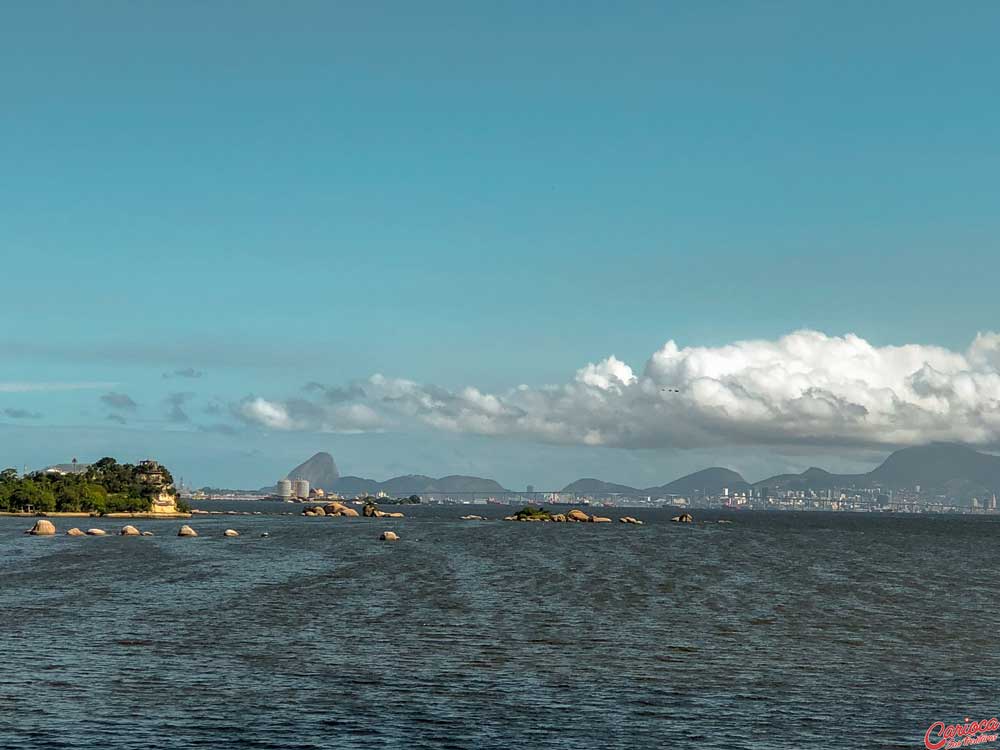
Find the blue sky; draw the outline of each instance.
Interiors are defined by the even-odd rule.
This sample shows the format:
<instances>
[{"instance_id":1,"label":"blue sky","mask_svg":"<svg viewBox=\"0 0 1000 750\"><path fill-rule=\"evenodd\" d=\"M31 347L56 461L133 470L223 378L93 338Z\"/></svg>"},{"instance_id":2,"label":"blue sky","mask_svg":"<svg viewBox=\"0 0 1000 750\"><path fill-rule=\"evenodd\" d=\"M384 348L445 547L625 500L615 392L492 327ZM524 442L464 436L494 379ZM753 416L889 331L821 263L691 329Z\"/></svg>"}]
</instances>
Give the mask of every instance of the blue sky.
<instances>
[{"instance_id":1,"label":"blue sky","mask_svg":"<svg viewBox=\"0 0 1000 750\"><path fill-rule=\"evenodd\" d=\"M196 483L260 485L317 449L330 450L350 474L482 472L509 484L561 485L583 474L650 485L713 462L761 473L819 462L852 468L896 445L944 434L930 429L885 440L839 436L830 448L813 425L806 432L817 448L735 424L705 440L679 441L689 415L671 413L671 439L606 438L609 426L580 420L578 441L538 425L553 417L502 395L523 384L532 389L572 382L579 369L614 355L640 376L648 359L670 339L682 347L716 348L744 340L776 341L798 329L857 335L876 348L908 344L966 352L978 332L997 328L999 107L993 93L1000 66L996 4L864 3L503 3L15 3L7 3L0 35L0 256L5 280L0 306L0 463L38 466L74 455L159 455ZM472 386L521 414L517 428L433 413L417 405L383 415L384 393L364 397L379 419L341 413L275 425L240 407L251 397L282 405L317 397L304 384L363 384L376 373L457 394ZM994 445L992 386L984 384L966 435L986 448ZM108 394L127 394L136 407L111 409ZM180 399L187 421L168 421L170 405ZM992 361L955 372L994 373ZM192 367L200 377L163 376Z\"/></svg>"}]
</instances>

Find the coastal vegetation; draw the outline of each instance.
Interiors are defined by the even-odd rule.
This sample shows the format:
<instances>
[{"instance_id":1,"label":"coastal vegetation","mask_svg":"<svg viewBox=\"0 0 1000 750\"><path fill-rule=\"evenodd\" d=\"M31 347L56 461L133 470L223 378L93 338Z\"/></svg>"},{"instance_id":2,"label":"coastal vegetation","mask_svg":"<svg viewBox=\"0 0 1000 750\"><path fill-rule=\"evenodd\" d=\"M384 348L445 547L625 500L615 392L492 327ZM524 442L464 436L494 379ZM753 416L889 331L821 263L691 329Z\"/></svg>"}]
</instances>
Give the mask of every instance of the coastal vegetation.
<instances>
[{"instance_id":1,"label":"coastal vegetation","mask_svg":"<svg viewBox=\"0 0 1000 750\"><path fill-rule=\"evenodd\" d=\"M138 465L120 464L113 458L106 457L79 472L67 473L45 471L33 472L20 478L14 468L0 471L0 512L82 512L98 514L148 511L155 498L165 491L172 493L173 479L168 470L158 464L144 462ZM179 500L177 509L186 512L188 508ZM151 474L151 466L156 468Z\"/></svg>"},{"instance_id":2,"label":"coastal vegetation","mask_svg":"<svg viewBox=\"0 0 1000 750\"><path fill-rule=\"evenodd\" d=\"M531 505L527 505L513 515L518 521L552 521L552 516L551 512L542 508Z\"/></svg>"}]
</instances>

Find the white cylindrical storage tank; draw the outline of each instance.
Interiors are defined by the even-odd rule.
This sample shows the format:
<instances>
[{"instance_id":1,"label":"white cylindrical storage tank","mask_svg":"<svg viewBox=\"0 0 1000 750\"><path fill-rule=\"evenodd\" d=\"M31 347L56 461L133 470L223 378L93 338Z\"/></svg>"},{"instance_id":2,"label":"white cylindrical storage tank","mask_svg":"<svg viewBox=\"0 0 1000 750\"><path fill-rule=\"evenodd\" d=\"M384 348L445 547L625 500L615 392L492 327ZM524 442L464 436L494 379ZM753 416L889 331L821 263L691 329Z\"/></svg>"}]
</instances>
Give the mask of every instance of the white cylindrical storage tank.
<instances>
[{"instance_id":1,"label":"white cylindrical storage tank","mask_svg":"<svg viewBox=\"0 0 1000 750\"><path fill-rule=\"evenodd\" d=\"M279 497L286 500L292 498L292 482L287 479L282 479L277 482L277 493Z\"/></svg>"},{"instance_id":2,"label":"white cylindrical storage tank","mask_svg":"<svg viewBox=\"0 0 1000 750\"><path fill-rule=\"evenodd\" d=\"M296 497L303 499L308 499L310 490L310 483L306 480L296 479L293 483L293 490Z\"/></svg>"}]
</instances>

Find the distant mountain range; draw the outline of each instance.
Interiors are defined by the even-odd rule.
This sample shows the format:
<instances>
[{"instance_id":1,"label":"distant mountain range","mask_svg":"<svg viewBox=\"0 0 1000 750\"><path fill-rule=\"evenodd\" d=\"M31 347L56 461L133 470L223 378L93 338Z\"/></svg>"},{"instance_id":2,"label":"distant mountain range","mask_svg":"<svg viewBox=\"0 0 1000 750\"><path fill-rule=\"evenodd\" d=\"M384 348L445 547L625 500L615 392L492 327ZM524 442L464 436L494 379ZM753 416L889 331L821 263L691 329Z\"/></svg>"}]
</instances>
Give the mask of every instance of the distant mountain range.
<instances>
[{"instance_id":1,"label":"distant mountain range","mask_svg":"<svg viewBox=\"0 0 1000 750\"><path fill-rule=\"evenodd\" d=\"M902 449L893 453L881 464L869 472L861 474L834 474L817 467L811 467L798 474L779 474L751 484L735 471L718 467L701 470L660 486L645 488L637 488L591 478L578 480L566 486L563 491L587 495L609 495L614 494L646 496L690 495L695 493L718 494L727 487L731 492L745 491L750 487L775 491L812 489L817 490L852 487L898 489L920 487L923 493L962 498L981 497L1000 491L1000 456L982 453L963 445L944 443L934 443L929 445Z\"/></svg>"},{"instance_id":2,"label":"distant mountain range","mask_svg":"<svg viewBox=\"0 0 1000 750\"><path fill-rule=\"evenodd\" d=\"M354 476L340 476L335 461L329 453L319 452L289 472L285 478L307 480L311 487L348 496L354 496L367 493L375 495L380 491L394 497L413 495L459 493L480 493L486 495L501 494L506 490L495 480L469 476L453 475L437 478L424 475L405 475L382 481ZM264 491L273 491L274 487L267 487Z\"/></svg>"},{"instance_id":3,"label":"distant mountain range","mask_svg":"<svg viewBox=\"0 0 1000 750\"><path fill-rule=\"evenodd\" d=\"M779 474L750 484L738 472L722 467L707 468L655 487L641 488L590 478L579 479L564 487L562 492L593 496L619 495L664 497L674 495L719 494L727 487L731 493L764 488L774 491L880 487L888 489L914 488L919 485L923 493L960 498L983 497L1000 491L1000 456L982 453L966 446L946 443L934 443L929 445L898 450L872 471L860 474L834 474L816 466L799 473ZM347 496L383 492L392 496L470 493L487 496L508 492L495 480L471 476L452 475L438 478L417 474L401 476L382 481L355 476L340 476L331 454L320 452L288 473L289 479L305 479L314 487Z\"/></svg>"}]
</instances>

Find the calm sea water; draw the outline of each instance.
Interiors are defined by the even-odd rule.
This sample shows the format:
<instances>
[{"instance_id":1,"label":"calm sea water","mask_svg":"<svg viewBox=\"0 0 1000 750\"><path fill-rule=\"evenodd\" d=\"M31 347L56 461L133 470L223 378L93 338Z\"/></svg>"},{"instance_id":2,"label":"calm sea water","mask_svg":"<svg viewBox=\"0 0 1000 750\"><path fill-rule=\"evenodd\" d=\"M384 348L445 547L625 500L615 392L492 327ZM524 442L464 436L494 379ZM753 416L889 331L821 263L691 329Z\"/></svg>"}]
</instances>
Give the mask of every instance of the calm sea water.
<instances>
[{"instance_id":1,"label":"calm sea water","mask_svg":"<svg viewBox=\"0 0 1000 750\"><path fill-rule=\"evenodd\" d=\"M471 508L406 508L406 520L327 519L269 516L195 517L200 539L176 538L180 522L140 522L153 538L33 538L22 535L27 519L0 518L0 748L480 748L919 748L929 723L998 715L1000 604L996 572L1000 524L983 518L760 513L734 514L732 524L673 525L667 512L636 511L646 526L483 523L456 520ZM60 533L73 525L117 530L121 521L57 520ZM395 529L403 539L395 544L376 541L383 529ZM240 539L221 538L227 526L243 532Z\"/></svg>"}]
</instances>

